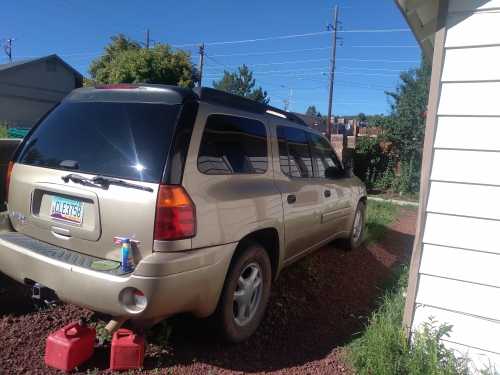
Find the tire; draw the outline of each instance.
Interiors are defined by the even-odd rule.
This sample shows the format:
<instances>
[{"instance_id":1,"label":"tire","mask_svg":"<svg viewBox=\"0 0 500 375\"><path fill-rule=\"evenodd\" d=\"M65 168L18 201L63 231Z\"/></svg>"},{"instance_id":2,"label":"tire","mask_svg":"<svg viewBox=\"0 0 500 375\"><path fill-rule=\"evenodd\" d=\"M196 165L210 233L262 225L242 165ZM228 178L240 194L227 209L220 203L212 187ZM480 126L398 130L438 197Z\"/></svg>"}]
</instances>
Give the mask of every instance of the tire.
<instances>
[{"instance_id":1,"label":"tire","mask_svg":"<svg viewBox=\"0 0 500 375\"><path fill-rule=\"evenodd\" d=\"M271 286L272 274L270 259L265 249L259 244L251 242L245 245L244 250L240 252L232 262L228 272L216 312L214 316L224 339L231 343L238 343L247 339L256 331L264 316L269 299Z\"/></svg>"},{"instance_id":2,"label":"tire","mask_svg":"<svg viewBox=\"0 0 500 375\"><path fill-rule=\"evenodd\" d=\"M360 201L357 206L355 213L353 222L349 237L345 242L345 246L347 251L356 250L361 246L363 242L365 230L365 218L366 208L365 203ZM356 221L360 219L360 222Z\"/></svg>"}]
</instances>

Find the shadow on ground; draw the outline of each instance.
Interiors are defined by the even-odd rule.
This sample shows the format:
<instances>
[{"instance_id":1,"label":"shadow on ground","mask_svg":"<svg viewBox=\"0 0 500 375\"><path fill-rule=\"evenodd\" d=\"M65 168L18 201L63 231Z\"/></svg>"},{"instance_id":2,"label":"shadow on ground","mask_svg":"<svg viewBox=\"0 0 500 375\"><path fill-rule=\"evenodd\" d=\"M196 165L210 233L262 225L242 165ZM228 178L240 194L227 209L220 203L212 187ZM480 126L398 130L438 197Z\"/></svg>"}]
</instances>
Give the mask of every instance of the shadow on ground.
<instances>
[{"instance_id":1,"label":"shadow on ground","mask_svg":"<svg viewBox=\"0 0 500 375\"><path fill-rule=\"evenodd\" d=\"M187 366L195 361L204 363L228 370L250 372L265 372L300 366L326 357L337 347L346 344L362 331L369 315L376 308L378 299L384 291L384 287L393 280L393 273L396 266L409 260L413 238L410 234L389 230L381 243L351 252L344 251L335 243L324 248L284 271L274 286L267 316L255 336L245 343L234 346L224 344L216 335L210 322L198 320L185 316L172 319L173 332L168 355L149 357L145 364L147 368L181 366Z\"/></svg>"},{"instance_id":2,"label":"shadow on ground","mask_svg":"<svg viewBox=\"0 0 500 375\"><path fill-rule=\"evenodd\" d=\"M332 351L349 342L362 331L367 318L377 305L377 301L392 278L395 267L400 264L409 262L414 230L414 213L412 218L402 225L399 221L387 231L380 242L352 252L345 252L337 243L327 246L284 271L274 286L269 308L265 319L256 334L247 342L237 345L229 345L222 342L209 321L182 316L171 319L172 335L167 346L162 348L155 344L149 346L145 362L145 370L160 368L160 373L169 367L173 372L210 373L221 371L267 372L294 368L301 373L313 361L330 361ZM4 343L0 349L0 363L16 373L27 371L42 373L58 373L43 366L44 341L48 333L83 315L89 316L91 312L69 305L65 305L39 313L32 308L25 289L0 274L0 341ZM109 363L108 352L102 349L80 371L97 369L105 370Z\"/></svg>"}]
</instances>

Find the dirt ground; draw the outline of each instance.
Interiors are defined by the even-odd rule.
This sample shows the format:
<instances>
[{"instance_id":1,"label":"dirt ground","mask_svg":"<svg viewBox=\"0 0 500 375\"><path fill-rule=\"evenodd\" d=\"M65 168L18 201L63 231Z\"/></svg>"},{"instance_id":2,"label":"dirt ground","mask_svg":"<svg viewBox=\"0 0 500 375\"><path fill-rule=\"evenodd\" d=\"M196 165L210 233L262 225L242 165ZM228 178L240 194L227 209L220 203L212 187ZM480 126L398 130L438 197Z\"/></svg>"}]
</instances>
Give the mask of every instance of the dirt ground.
<instances>
[{"instance_id":1,"label":"dirt ground","mask_svg":"<svg viewBox=\"0 0 500 375\"><path fill-rule=\"evenodd\" d=\"M283 272L279 280L274 284L272 296L266 317L256 334L245 343L233 346L223 343L216 335L209 321L199 320L186 316L177 317L171 320L172 333L166 347L153 344L148 345L143 373L158 374L239 374L243 373L302 374L351 374L343 359L343 346L351 341L356 334L362 331L367 318L376 306L377 299L383 291L382 286L390 280L395 266L409 261L415 228L416 210L401 209L398 219L390 228L381 242L353 252L346 252L334 244L324 248ZM45 338L52 331L83 316L91 318L92 312L70 305L61 305L49 310L35 311L27 295L27 290L0 274L0 374L55 374L59 372L45 368L43 361ZM97 349L95 356L78 371L84 374L106 372L109 361L107 348Z\"/></svg>"}]
</instances>

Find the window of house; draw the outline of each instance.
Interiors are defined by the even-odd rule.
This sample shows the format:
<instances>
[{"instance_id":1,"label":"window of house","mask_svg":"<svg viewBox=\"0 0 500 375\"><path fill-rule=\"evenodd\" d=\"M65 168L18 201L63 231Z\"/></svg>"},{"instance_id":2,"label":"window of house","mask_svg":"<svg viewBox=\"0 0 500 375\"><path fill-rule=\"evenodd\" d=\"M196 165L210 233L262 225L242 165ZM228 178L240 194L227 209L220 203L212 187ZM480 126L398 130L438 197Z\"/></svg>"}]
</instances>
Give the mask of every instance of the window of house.
<instances>
[{"instance_id":1,"label":"window of house","mask_svg":"<svg viewBox=\"0 0 500 375\"><path fill-rule=\"evenodd\" d=\"M335 169L334 171L330 171L330 175L340 175L342 170L339 162L332 148L326 139L317 134L311 133L310 135L313 160L315 164L316 168L315 173L315 177L326 178L326 173L327 169Z\"/></svg>"},{"instance_id":2,"label":"window of house","mask_svg":"<svg viewBox=\"0 0 500 375\"><path fill-rule=\"evenodd\" d=\"M224 115L212 115L208 117L205 129L203 134L198 157L198 168L202 173L214 175L223 174L261 174L267 172L268 162L267 139L266 127L261 122L254 120L240 117Z\"/></svg>"},{"instance_id":3,"label":"window of house","mask_svg":"<svg viewBox=\"0 0 500 375\"><path fill-rule=\"evenodd\" d=\"M280 164L282 172L286 175L291 177L308 178L313 177L313 171L312 160L306 131L300 129L289 127L278 126L277 131L279 145L280 159Z\"/></svg>"}]
</instances>

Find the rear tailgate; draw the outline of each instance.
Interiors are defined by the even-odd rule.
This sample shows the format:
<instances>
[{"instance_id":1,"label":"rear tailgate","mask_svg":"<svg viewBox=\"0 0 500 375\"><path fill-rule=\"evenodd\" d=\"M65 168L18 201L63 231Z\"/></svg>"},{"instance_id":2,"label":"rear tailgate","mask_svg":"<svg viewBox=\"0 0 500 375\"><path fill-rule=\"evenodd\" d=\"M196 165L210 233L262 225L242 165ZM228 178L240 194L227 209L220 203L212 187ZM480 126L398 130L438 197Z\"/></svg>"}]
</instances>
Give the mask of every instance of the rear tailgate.
<instances>
[{"instance_id":1,"label":"rear tailgate","mask_svg":"<svg viewBox=\"0 0 500 375\"><path fill-rule=\"evenodd\" d=\"M152 252L157 194L181 105L171 105L163 103L140 103L121 100L119 93L110 101L78 101L66 100L39 125L23 145L16 159L11 178L8 201L9 214L13 225L16 230L30 236L71 250L101 258L120 260L120 248L113 243L113 237L130 237L139 242L133 249L136 260ZM115 179L128 186L87 182L98 176ZM68 179L68 175L74 175L84 180Z\"/></svg>"},{"instance_id":2,"label":"rear tailgate","mask_svg":"<svg viewBox=\"0 0 500 375\"><path fill-rule=\"evenodd\" d=\"M131 237L140 242L134 248L136 261L151 253L153 245L153 232L158 184L133 181L135 184L150 187L153 191L145 191L110 185L108 189L84 186L72 182L64 183L62 179L68 172L20 164L16 163L13 170L9 195L9 212L13 226L17 231L46 242L82 253L101 258L120 260L120 250L113 242L113 238L119 236ZM62 218L57 216L59 212L70 214ZM93 177L83 173L82 176ZM78 205L81 210L78 216Z\"/></svg>"}]
</instances>

